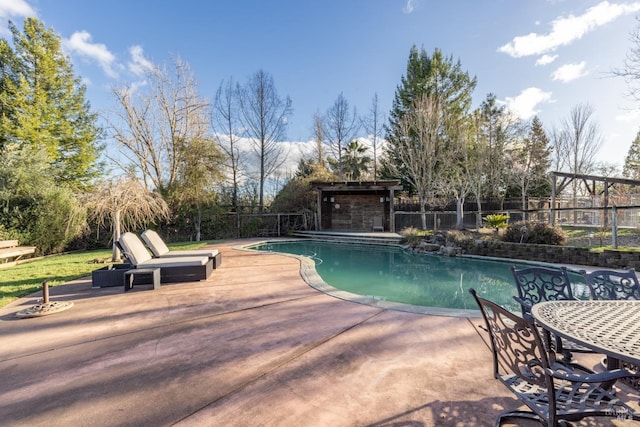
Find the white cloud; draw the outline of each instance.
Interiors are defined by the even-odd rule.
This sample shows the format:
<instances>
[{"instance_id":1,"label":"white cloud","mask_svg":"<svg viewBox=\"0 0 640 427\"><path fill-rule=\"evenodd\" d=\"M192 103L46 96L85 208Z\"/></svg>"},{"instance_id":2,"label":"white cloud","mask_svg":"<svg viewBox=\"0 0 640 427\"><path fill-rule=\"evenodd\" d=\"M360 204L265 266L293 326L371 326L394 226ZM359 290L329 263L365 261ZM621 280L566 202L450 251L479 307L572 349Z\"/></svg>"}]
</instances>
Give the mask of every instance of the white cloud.
<instances>
[{"instance_id":1,"label":"white cloud","mask_svg":"<svg viewBox=\"0 0 640 427\"><path fill-rule=\"evenodd\" d=\"M539 110L535 108L540 104L545 103L552 102L551 92L545 92L538 88L534 87L524 89L517 97L506 97L504 102L507 106L507 109L511 111L521 119L526 120L538 114Z\"/></svg>"},{"instance_id":2,"label":"white cloud","mask_svg":"<svg viewBox=\"0 0 640 427\"><path fill-rule=\"evenodd\" d=\"M0 0L0 18L23 17L32 17L36 16L36 12L34 10L26 1L22 0Z\"/></svg>"},{"instance_id":3,"label":"white cloud","mask_svg":"<svg viewBox=\"0 0 640 427\"><path fill-rule=\"evenodd\" d=\"M416 0L406 0L406 3L404 7L403 8L403 12L406 14L410 14L414 11Z\"/></svg>"},{"instance_id":4,"label":"white cloud","mask_svg":"<svg viewBox=\"0 0 640 427\"><path fill-rule=\"evenodd\" d=\"M616 116L615 119L616 121L629 122L637 122L640 117L640 109L636 109L632 110L629 110L622 114Z\"/></svg>"},{"instance_id":5,"label":"white cloud","mask_svg":"<svg viewBox=\"0 0 640 427\"><path fill-rule=\"evenodd\" d=\"M11 34L6 21L13 18L36 17L37 14L33 8L24 0L0 0L0 20L2 21L0 25L0 36L8 36Z\"/></svg>"},{"instance_id":6,"label":"white cloud","mask_svg":"<svg viewBox=\"0 0 640 427\"><path fill-rule=\"evenodd\" d=\"M549 55L545 54L536 61L535 65L538 66L542 66L547 65L555 61L558 57L558 55Z\"/></svg>"},{"instance_id":7,"label":"white cloud","mask_svg":"<svg viewBox=\"0 0 640 427\"><path fill-rule=\"evenodd\" d=\"M620 16L640 12L640 2L636 2L624 4L616 4L604 1L586 10L584 14L577 16L560 17L551 22L552 30L547 34L531 33L527 35L515 37L512 41L502 46L497 50L513 57L521 57L542 54L556 50L560 46L567 45L579 39L589 32L614 20Z\"/></svg>"},{"instance_id":8,"label":"white cloud","mask_svg":"<svg viewBox=\"0 0 640 427\"><path fill-rule=\"evenodd\" d=\"M147 59L144 55L142 46L135 45L129 48L129 52L131 56L131 61L129 61L128 66L129 70L138 76L143 75L147 71L153 70L155 68L152 62Z\"/></svg>"},{"instance_id":9,"label":"white cloud","mask_svg":"<svg viewBox=\"0 0 640 427\"><path fill-rule=\"evenodd\" d=\"M578 64L568 64L561 66L552 73L552 79L560 81L566 83L584 76L589 73L585 71L586 63L587 62L583 61Z\"/></svg>"},{"instance_id":10,"label":"white cloud","mask_svg":"<svg viewBox=\"0 0 640 427\"><path fill-rule=\"evenodd\" d=\"M137 92L140 91L147 86L148 86L148 82L144 80L140 80L142 81L137 81L130 83L129 88L132 94Z\"/></svg>"},{"instance_id":11,"label":"white cloud","mask_svg":"<svg viewBox=\"0 0 640 427\"><path fill-rule=\"evenodd\" d=\"M113 67L115 61L115 57L104 44L94 43L91 42L91 35L86 31L79 31L72 34L72 35L69 39L63 40L63 45L69 52L88 59L91 61L97 61L103 70L108 76L113 78L117 77L117 74Z\"/></svg>"}]
</instances>

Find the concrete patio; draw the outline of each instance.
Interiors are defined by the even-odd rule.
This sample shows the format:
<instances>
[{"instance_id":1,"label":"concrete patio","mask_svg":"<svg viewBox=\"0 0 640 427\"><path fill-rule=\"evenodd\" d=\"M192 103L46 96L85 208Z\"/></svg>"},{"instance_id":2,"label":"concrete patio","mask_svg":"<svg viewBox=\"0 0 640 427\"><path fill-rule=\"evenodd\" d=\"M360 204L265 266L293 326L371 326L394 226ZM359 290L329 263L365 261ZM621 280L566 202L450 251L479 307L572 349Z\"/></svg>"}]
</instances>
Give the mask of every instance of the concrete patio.
<instances>
[{"instance_id":1,"label":"concrete patio","mask_svg":"<svg viewBox=\"0 0 640 427\"><path fill-rule=\"evenodd\" d=\"M311 288L301 277L299 260L287 256L236 250L237 246L250 241L230 241L214 246L222 252L223 262L207 281L164 285L158 291L141 284L125 294L121 287L93 289L89 278L51 288L51 301L74 301L74 308L41 318L17 319L15 313L36 304L40 295L23 298L0 310L0 426L331 426L490 426L502 409L518 407L518 402L491 374L491 355L483 331L477 328L482 319L425 315L373 307L339 299ZM580 425L637 425L629 421L591 420ZM639 396L632 396L635 407Z\"/></svg>"}]
</instances>

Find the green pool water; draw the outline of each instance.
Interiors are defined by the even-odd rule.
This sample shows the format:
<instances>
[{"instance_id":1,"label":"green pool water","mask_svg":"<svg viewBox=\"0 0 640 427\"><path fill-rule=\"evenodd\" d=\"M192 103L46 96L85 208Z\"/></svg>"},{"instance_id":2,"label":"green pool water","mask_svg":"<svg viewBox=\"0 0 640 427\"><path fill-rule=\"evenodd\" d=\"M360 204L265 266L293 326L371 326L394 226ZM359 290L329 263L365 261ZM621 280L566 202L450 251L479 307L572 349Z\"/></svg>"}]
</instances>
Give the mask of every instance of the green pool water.
<instances>
[{"instance_id":1,"label":"green pool water","mask_svg":"<svg viewBox=\"0 0 640 427\"><path fill-rule=\"evenodd\" d=\"M375 299L421 306L457 309L478 309L469 292L468 288L475 288L479 295L515 311L520 311L519 305L512 299L517 293L510 266L515 265L519 268L532 265L517 262L463 257L453 257L436 254L417 254L397 246L384 245L343 243L311 240L268 242L252 246L251 249L305 256L313 260L317 272L324 282L335 288L355 294L371 297ZM586 285L579 274L570 274L576 296L586 293Z\"/></svg>"}]
</instances>

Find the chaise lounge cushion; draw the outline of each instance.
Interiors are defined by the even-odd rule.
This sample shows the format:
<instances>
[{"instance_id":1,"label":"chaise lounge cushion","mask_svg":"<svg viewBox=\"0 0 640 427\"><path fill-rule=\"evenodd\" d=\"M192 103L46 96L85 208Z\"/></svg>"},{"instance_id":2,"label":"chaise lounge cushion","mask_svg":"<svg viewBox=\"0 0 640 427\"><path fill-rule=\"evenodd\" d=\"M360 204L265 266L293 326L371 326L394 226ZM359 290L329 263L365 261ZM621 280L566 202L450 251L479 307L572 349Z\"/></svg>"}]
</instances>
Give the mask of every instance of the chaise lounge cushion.
<instances>
[{"instance_id":1,"label":"chaise lounge cushion","mask_svg":"<svg viewBox=\"0 0 640 427\"><path fill-rule=\"evenodd\" d=\"M153 230L146 230L141 235L142 239L155 257L162 258L166 258L190 256L206 256L214 260L213 268L217 268L221 263L221 255L217 249L204 249L171 251L167 246L162 238Z\"/></svg>"},{"instance_id":2,"label":"chaise lounge cushion","mask_svg":"<svg viewBox=\"0 0 640 427\"><path fill-rule=\"evenodd\" d=\"M148 261L137 265L137 267L142 268L149 268L156 267L160 268L165 267L181 267L199 265L197 266L202 266L206 265L209 260L207 257L201 257L192 256L188 257L181 257L159 258L152 258Z\"/></svg>"},{"instance_id":3,"label":"chaise lounge cushion","mask_svg":"<svg viewBox=\"0 0 640 427\"><path fill-rule=\"evenodd\" d=\"M138 236L132 233L127 232L122 234L119 239L119 243L128 259L135 268L161 268L161 282L176 282L206 279L211 274L213 267L213 260L207 256L194 256L163 258L152 258L148 251Z\"/></svg>"}]
</instances>

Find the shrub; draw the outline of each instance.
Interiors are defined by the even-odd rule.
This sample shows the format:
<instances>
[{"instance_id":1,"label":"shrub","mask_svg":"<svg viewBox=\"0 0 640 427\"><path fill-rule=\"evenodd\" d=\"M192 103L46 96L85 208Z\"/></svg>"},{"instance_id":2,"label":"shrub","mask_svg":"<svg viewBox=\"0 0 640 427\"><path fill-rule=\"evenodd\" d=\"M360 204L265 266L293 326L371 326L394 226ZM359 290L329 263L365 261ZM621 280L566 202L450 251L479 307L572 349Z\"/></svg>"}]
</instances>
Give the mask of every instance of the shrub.
<instances>
[{"instance_id":1,"label":"shrub","mask_svg":"<svg viewBox=\"0 0 640 427\"><path fill-rule=\"evenodd\" d=\"M475 246L476 239L474 235L464 231L458 230L449 230L446 234L446 244L449 246L461 247L464 252Z\"/></svg>"},{"instance_id":2,"label":"shrub","mask_svg":"<svg viewBox=\"0 0 640 427\"><path fill-rule=\"evenodd\" d=\"M567 236L563 230L546 223L519 221L508 226L502 238L503 241L510 242L536 244L558 245L557 246L566 244Z\"/></svg>"},{"instance_id":3,"label":"shrub","mask_svg":"<svg viewBox=\"0 0 640 427\"><path fill-rule=\"evenodd\" d=\"M402 236L401 243L411 246L415 246L426 237L433 234L431 231L420 230L420 229L413 227L407 227L403 229L398 233Z\"/></svg>"}]
</instances>

